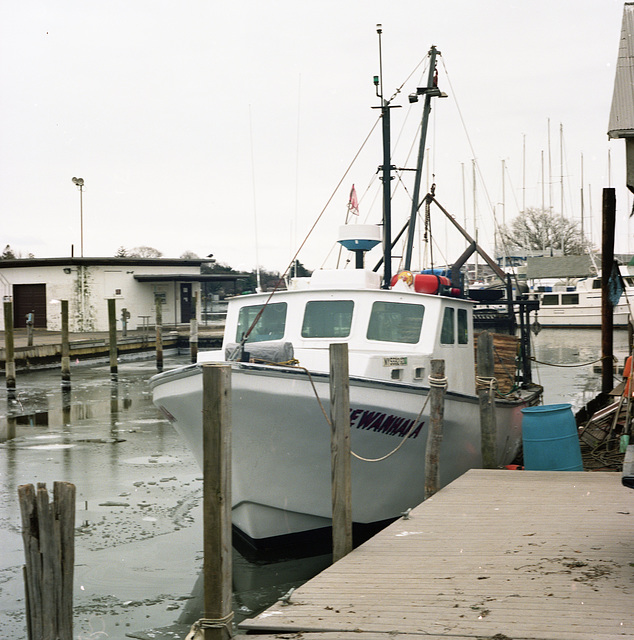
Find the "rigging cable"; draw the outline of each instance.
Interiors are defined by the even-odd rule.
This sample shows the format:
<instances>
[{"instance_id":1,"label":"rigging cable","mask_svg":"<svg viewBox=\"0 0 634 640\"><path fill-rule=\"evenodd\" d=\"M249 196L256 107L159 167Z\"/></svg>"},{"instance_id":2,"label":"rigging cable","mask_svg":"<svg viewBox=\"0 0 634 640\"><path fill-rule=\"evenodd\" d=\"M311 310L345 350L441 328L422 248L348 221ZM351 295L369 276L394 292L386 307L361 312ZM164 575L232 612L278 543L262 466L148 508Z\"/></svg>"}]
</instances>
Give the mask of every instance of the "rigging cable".
<instances>
[{"instance_id":1,"label":"rigging cable","mask_svg":"<svg viewBox=\"0 0 634 640\"><path fill-rule=\"evenodd\" d=\"M234 359L241 351L249 336L258 322L273 296L281 285L308 239L323 216L327 208L337 192L358 157L380 121L380 117L377 119L339 181L332 193L311 227L283 273L278 280L264 303L246 332L245 332L230 359Z\"/></svg>"}]
</instances>

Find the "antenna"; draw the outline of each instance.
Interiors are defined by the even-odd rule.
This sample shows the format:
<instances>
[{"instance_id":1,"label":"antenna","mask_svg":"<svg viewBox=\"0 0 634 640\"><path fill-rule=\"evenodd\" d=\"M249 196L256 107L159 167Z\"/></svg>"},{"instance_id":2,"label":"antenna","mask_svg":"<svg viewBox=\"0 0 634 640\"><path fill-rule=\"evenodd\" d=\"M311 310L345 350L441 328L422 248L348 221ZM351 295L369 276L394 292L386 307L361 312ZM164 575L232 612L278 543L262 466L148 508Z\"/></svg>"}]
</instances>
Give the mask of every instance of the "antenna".
<instances>
[{"instance_id":1,"label":"antenna","mask_svg":"<svg viewBox=\"0 0 634 640\"><path fill-rule=\"evenodd\" d=\"M382 45L381 47L382 24L377 24L378 43L379 49L379 76L374 76L374 82L376 89L376 95L380 98L383 104L383 80L382 57Z\"/></svg>"}]
</instances>

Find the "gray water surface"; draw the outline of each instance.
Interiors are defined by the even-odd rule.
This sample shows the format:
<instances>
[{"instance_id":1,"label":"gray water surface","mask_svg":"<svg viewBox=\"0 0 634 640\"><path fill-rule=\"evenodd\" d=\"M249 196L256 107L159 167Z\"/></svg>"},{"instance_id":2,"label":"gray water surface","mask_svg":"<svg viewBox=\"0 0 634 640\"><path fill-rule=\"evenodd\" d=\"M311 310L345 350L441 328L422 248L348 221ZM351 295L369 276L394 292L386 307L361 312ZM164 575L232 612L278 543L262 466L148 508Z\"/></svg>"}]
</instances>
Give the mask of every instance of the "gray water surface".
<instances>
[{"instance_id":1,"label":"gray water surface","mask_svg":"<svg viewBox=\"0 0 634 640\"><path fill-rule=\"evenodd\" d=\"M51 499L55 480L75 483L77 494L74 638L183 638L193 622L202 616L202 476L195 459L152 404L148 381L155 372L153 361L120 364L118 382L111 383L109 365L75 366L72 371L72 387L69 393L61 390L59 371L41 371L18 375L16 403L0 397L0 638L27 638L22 570L24 559L17 489L20 484L46 483ZM237 620L250 617L328 565L327 557L253 564L234 551L234 609ZM182 357L166 364L187 363Z\"/></svg>"}]
</instances>

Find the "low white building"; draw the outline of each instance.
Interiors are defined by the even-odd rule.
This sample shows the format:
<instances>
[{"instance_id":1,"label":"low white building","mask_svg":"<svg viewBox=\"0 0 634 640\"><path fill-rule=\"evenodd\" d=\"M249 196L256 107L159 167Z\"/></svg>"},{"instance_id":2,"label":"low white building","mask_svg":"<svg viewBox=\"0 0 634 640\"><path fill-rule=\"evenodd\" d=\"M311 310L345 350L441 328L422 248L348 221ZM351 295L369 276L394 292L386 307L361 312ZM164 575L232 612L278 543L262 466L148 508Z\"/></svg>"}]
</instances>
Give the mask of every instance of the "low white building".
<instances>
[{"instance_id":1,"label":"low white building","mask_svg":"<svg viewBox=\"0 0 634 640\"><path fill-rule=\"evenodd\" d=\"M189 322L192 316L193 296L197 296L196 314L200 319L201 282L224 280L236 281L240 277L233 274L201 274L201 264L214 261L209 259L84 258L0 259L0 293L4 300L13 300L13 319L15 327L26 327L26 315L34 312L34 327L56 331L61 330L61 300L69 300L69 330L73 332L108 331L108 299L116 299L116 313L119 329L123 313L128 312L127 328L131 329L140 328L145 324L154 325L156 314L155 299L162 301L162 319L164 325L176 325ZM0 314L0 330L4 330L4 314Z\"/></svg>"}]
</instances>

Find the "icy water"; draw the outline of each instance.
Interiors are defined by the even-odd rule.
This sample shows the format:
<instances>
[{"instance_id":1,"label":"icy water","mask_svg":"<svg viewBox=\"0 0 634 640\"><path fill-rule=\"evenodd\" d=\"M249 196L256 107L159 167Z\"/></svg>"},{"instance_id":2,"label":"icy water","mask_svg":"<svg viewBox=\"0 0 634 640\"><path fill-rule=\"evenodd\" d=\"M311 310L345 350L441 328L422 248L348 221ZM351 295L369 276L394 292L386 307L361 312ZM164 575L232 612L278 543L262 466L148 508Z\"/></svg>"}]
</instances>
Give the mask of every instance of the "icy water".
<instances>
[{"instance_id":1,"label":"icy water","mask_svg":"<svg viewBox=\"0 0 634 640\"><path fill-rule=\"evenodd\" d=\"M202 586L199 576L202 569L202 480L199 468L174 431L153 406L147 381L155 372L154 361L119 364L119 382L110 382L109 366L75 366L72 371L72 389L68 395L61 392L59 371L43 371L18 375L18 402L9 403L3 393L0 403L0 638L26 638L24 593L22 571L24 561L17 487L22 484L45 482L51 495L54 481L67 481L76 485L77 494L74 638L82 639L157 638L183 638L193 622L202 616ZM234 551L234 609L237 621L253 615L328 565L328 558L323 556L301 560L251 563ZM166 359L166 366L186 363L186 359Z\"/></svg>"},{"instance_id":2,"label":"icy water","mask_svg":"<svg viewBox=\"0 0 634 640\"><path fill-rule=\"evenodd\" d=\"M61 392L59 370L17 374L18 402L10 402L0 390L0 618L0 638L26 638L22 568L24 561L17 487L22 484L45 482L51 494L54 481L68 481L76 485L77 498L74 638L80 639L183 638L193 622L202 616L202 478L193 457L152 404L147 380L156 372L153 360L119 364L119 382L111 383L108 365L78 365L73 367L71 393ZM575 410L595 396L600 387L600 375L592 370L600 354L599 330L544 330L534 338L534 354L538 363L533 380L545 386L545 403L570 402ZM234 609L237 621L252 616L329 565L329 556L271 562L251 562L234 550ZM615 333L615 351L621 363L627 352L626 331ZM166 357L166 368L186 363L186 357ZM555 367L551 364L583 364L574 368Z\"/></svg>"}]
</instances>

